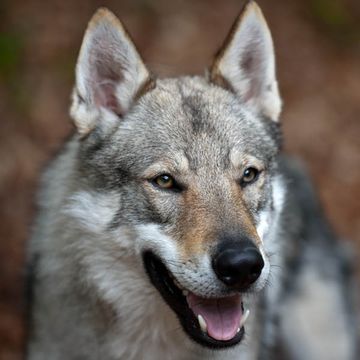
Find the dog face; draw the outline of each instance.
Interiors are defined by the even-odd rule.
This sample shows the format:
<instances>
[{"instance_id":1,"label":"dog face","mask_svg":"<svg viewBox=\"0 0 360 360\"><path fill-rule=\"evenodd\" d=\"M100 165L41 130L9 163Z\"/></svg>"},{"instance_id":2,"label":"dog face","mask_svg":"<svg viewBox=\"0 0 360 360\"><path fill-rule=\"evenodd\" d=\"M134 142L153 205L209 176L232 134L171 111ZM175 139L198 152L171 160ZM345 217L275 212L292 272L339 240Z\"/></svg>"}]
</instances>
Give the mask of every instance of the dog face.
<instances>
[{"instance_id":1,"label":"dog face","mask_svg":"<svg viewBox=\"0 0 360 360\"><path fill-rule=\"evenodd\" d=\"M280 144L280 134L277 121L281 105L275 78L273 47L269 31L257 5L251 1L244 9L215 60L208 77L184 77L176 79L153 80L122 26L112 14L105 10L99 10L90 23L79 56L71 113L79 132L79 174L89 193L101 193L106 198L106 232L118 235L114 250L124 255L123 248L142 257L145 270L154 286L177 315L186 333L194 340L207 347L227 347L238 343L243 338L245 321L249 313L243 306L243 299L247 294L259 291L266 284L271 266L268 254L270 241L267 236L281 204L275 163ZM98 209L105 206L102 202L97 202Z\"/></svg>"}]
</instances>

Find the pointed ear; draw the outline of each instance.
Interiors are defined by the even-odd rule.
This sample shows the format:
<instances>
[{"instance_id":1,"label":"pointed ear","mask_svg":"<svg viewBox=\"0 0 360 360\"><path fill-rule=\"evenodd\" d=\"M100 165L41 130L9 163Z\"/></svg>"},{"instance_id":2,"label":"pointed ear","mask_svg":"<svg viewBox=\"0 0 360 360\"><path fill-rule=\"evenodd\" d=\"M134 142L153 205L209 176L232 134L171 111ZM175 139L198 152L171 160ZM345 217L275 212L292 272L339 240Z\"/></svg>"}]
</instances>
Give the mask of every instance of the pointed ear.
<instances>
[{"instance_id":1,"label":"pointed ear","mask_svg":"<svg viewBox=\"0 0 360 360\"><path fill-rule=\"evenodd\" d=\"M139 95L151 82L149 73L141 59L135 47L121 23L108 9L100 8L90 21L83 40L76 68L76 80L70 113L81 136L85 136L96 126L98 121L113 121L127 112L134 101Z\"/></svg>"},{"instance_id":2,"label":"pointed ear","mask_svg":"<svg viewBox=\"0 0 360 360\"><path fill-rule=\"evenodd\" d=\"M253 1L249 1L245 6L235 23L228 36L223 46L216 57L210 73L212 82L232 90L240 97L242 101L250 106L252 110L276 121L278 120L281 109L281 100L279 94L275 71L275 64L273 44L270 32L262 13L257 4Z\"/></svg>"}]
</instances>

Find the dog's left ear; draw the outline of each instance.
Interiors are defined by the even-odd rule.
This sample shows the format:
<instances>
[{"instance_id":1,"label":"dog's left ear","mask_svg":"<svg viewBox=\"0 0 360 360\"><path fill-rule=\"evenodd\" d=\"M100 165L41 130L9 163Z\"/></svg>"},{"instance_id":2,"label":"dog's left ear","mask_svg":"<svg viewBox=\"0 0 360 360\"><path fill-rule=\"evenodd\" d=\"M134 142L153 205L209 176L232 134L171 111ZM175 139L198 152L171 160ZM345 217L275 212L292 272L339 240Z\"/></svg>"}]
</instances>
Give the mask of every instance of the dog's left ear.
<instances>
[{"instance_id":1,"label":"dog's left ear","mask_svg":"<svg viewBox=\"0 0 360 360\"><path fill-rule=\"evenodd\" d=\"M281 110L281 99L279 94L275 71L275 61L273 44L271 34L263 15L257 4L253 1L249 1L240 14L229 34L223 46L218 53L216 57L210 72L211 81L236 93L241 99L245 103L254 111L275 121L278 121Z\"/></svg>"},{"instance_id":2,"label":"dog's left ear","mask_svg":"<svg viewBox=\"0 0 360 360\"><path fill-rule=\"evenodd\" d=\"M98 125L105 126L118 120L125 115L141 93L150 87L151 77L128 34L119 20L108 9L100 8L91 19L85 34L76 66L76 79L70 113L74 121L80 136L85 136Z\"/></svg>"}]
</instances>

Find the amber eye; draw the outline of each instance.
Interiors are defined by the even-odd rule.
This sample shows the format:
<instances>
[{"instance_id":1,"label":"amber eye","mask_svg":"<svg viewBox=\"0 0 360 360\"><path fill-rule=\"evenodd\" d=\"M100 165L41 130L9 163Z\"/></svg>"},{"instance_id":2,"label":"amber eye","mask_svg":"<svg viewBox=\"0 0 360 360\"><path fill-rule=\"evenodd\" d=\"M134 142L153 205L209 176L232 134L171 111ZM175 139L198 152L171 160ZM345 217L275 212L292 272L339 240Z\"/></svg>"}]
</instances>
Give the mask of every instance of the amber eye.
<instances>
[{"instance_id":1,"label":"amber eye","mask_svg":"<svg viewBox=\"0 0 360 360\"><path fill-rule=\"evenodd\" d=\"M257 180L259 174L259 170L253 167L248 167L250 168L245 169L241 181L242 185L247 185Z\"/></svg>"},{"instance_id":2,"label":"amber eye","mask_svg":"<svg viewBox=\"0 0 360 360\"><path fill-rule=\"evenodd\" d=\"M175 181L171 176L166 174L164 174L157 176L154 180L153 178L153 183L157 185L159 187L163 189L173 189L175 186Z\"/></svg>"}]
</instances>

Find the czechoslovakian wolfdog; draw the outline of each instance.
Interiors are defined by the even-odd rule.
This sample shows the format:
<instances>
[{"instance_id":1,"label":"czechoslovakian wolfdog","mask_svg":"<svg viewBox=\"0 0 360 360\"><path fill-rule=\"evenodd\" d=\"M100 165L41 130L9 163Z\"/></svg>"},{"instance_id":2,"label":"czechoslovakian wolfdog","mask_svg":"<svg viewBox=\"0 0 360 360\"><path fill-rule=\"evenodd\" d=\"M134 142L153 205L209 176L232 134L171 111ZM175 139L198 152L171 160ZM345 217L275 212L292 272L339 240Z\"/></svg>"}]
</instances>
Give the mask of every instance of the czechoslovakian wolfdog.
<instances>
[{"instance_id":1,"label":"czechoslovakian wolfdog","mask_svg":"<svg viewBox=\"0 0 360 360\"><path fill-rule=\"evenodd\" d=\"M273 44L268 27L258 6L250 0L245 6L205 77L189 76L158 80L150 74L119 20L106 9L98 10L87 27L76 68L76 82L73 93L71 112L77 130L45 174L39 199L40 209L30 247L30 265L33 270L31 328L27 357L32 360L114 360L269 359L344 360L355 359L356 335L348 261L346 253L323 219L310 184L299 165L280 154L281 138L279 119L281 104L275 72Z\"/></svg>"}]
</instances>

